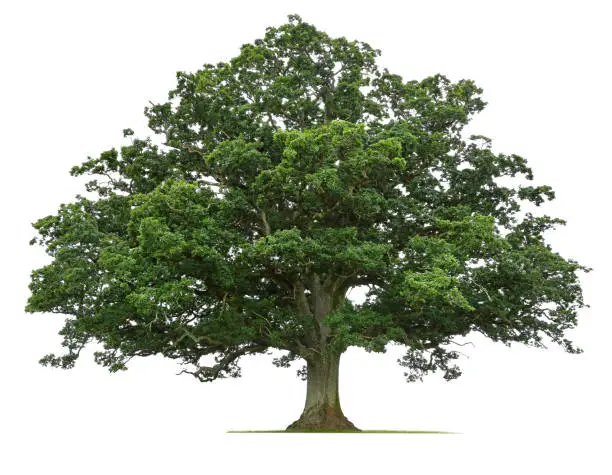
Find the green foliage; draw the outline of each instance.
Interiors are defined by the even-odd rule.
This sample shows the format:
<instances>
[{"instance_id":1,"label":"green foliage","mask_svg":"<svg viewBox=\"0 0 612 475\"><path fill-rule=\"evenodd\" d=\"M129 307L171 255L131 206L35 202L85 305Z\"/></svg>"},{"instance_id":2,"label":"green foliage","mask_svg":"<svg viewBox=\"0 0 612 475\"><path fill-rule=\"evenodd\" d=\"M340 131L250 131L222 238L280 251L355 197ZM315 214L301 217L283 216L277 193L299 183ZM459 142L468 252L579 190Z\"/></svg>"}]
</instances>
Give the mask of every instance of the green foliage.
<instances>
[{"instance_id":1,"label":"green foliage","mask_svg":"<svg viewBox=\"0 0 612 475\"><path fill-rule=\"evenodd\" d=\"M441 75L409 82L376 66L379 51L362 42L333 38L291 14L288 24L266 30L265 36L241 47L240 54L226 63L207 64L194 73L180 72L167 102L145 109L150 126L164 144L136 138L131 128L123 131L130 144L106 151L71 169L72 176L93 175L85 190L98 195L97 200L82 197L32 224L39 234L30 243L42 245L54 261L32 273L27 311L60 313L68 316L63 329L65 356L46 355L40 363L71 368L83 347L92 340L104 344L94 359L111 371L123 370L131 357L161 354L197 368L189 372L203 381L241 374L237 362L241 356L274 348L287 351L273 363L285 367L300 357L308 360L323 351L341 352L353 345L380 352L391 342L409 347L400 364L408 368L407 380L414 381L430 371L444 370L446 380L460 376L459 368L450 364L459 354L444 347L475 330L496 341L542 346L544 337L562 345L569 353L581 352L563 335L576 325L577 314L583 303L577 272L591 270L550 250L542 234L565 221L547 216L519 215L523 204L555 199L549 185L505 187L497 179L517 176L531 182L534 177L524 157L492 153L490 139L480 136L464 137L462 129L485 105L473 80L453 82ZM368 299L359 306L346 299L351 288L368 285ZM216 359L212 366L203 366L200 359L209 355Z\"/></svg>"}]
</instances>

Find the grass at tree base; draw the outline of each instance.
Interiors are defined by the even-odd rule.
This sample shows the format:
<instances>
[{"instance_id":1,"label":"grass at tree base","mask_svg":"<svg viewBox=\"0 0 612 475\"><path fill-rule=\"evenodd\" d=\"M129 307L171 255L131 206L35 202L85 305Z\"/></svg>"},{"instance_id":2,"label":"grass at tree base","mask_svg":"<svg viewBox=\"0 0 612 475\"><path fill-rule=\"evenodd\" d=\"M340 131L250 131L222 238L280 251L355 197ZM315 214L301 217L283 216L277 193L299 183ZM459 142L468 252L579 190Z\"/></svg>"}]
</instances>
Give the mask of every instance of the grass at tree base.
<instances>
[{"instance_id":1,"label":"grass at tree base","mask_svg":"<svg viewBox=\"0 0 612 475\"><path fill-rule=\"evenodd\" d=\"M386 434L461 434L456 432L434 431L427 431L415 430L411 431L389 430L363 430L359 431L345 430L295 430L288 431L282 430L246 430L242 431L238 430L231 430L226 433L342 433L365 434L379 433Z\"/></svg>"}]
</instances>

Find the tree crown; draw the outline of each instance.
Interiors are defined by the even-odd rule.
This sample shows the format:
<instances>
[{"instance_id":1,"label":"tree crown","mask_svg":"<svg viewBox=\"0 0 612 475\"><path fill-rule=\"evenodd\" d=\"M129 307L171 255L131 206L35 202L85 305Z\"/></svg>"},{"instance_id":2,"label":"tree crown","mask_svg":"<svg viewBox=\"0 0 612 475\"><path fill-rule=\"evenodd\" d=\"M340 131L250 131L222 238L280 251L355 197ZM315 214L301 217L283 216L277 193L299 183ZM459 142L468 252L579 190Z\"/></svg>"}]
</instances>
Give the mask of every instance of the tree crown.
<instances>
[{"instance_id":1,"label":"tree crown","mask_svg":"<svg viewBox=\"0 0 612 475\"><path fill-rule=\"evenodd\" d=\"M197 73L180 73L167 101L145 109L151 130L163 139L162 145L134 137L130 129L123 130L131 144L104 152L71 169L72 176L94 175L85 188L99 198L81 197L32 224L39 234L31 242L44 246L54 262L32 272L27 311L68 314L62 333L67 355L45 355L41 363L70 368L88 341L103 342L104 351L95 352L96 361L113 371L124 369L131 357L160 354L197 368L190 372L203 381L239 374L239 357L276 348L287 352L273 362L283 367L296 358L310 359L325 347L341 353L351 345L382 352L390 342L408 346L403 360L409 382L440 368L450 380L461 373L451 362L459 355L445 346L475 330L496 341L542 346L544 336L573 353L581 352L564 335L575 326L578 310L584 305L577 272L591 270L554 252L544 239L544 232L566 222L557 218L520 213L525 203L537 206L555 197L551 186L503 186L500 179L517 176L531 182L534 175L522 156L493 153L490 139L480 136L463 137L462 128L485 106L479 89L470 79L453 82L441 74L411 82L376 66L379 51L362 42L330 37L293 14L286 25L267 29L264 37L241 47L239 55L226 63L206 64ZM369 286L366 302L355 304L346 297L351 288ZM215 354L216 365L202 366L200 358Z\"/></svg>"}]
</instances>

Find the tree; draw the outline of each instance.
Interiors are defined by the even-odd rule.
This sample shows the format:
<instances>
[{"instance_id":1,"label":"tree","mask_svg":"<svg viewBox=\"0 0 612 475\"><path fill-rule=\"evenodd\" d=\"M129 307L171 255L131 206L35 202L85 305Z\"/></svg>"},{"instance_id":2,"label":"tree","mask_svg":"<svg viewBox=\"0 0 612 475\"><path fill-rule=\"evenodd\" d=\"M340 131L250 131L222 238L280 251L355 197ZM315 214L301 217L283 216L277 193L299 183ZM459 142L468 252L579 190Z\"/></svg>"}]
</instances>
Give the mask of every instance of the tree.
<instances>
[{"instance_id":1,"label":"tree","mask_svg":"<svg viewBox=\"0 0 612 475\"><path fill-rule=\"evenodd\" d=\"M488 137L463 135L463 126L485 106L479 89L471 79L452 82L441 74L410 82L376 65L380 52L362 42L330 37L293 14L284 26L267 28L265 36L241 47L240 54L226 63L206 64L196 73L179 72L168 101L144 109L149 125L160 141L135 138L132 129L123 130L130 144L100 154L71 169L72 176L94 175L85 187L95 198L78 195L73 203L61 204L57 213L32 223L38 234L30 243L43 245L54 261L33 272L26 311L59 313L68 316L61 331L66 354L43 356L41 364L70 369L87 343L100 342L105 350L95 352L95 361L113 371L124 370L132 357L161 354L186 366L183 371L203 381L240 376L239 358L276 349L283 353L272 361L281 368L300 358L307 363L298 373L308 380L304 413L287 429L357 429L342 413L338 393L339 360L351 345L382 353L389 344L405 345L407 352L400 361L408 381L420 380L426 373L441 370L448 381L462 374L454 362L460 354L448 346L474 331L496 341L544 347L544 338L559 344L569 353L581 353L564 334L576 325L578 309L585 307L577 273L591 270L552 251L542 235L564 220L525 212L524 205L536 206L555 197L550 186L503 185L513 176L533 181L532 171L521 156L493 153ZM368 286L366 301L359 305L346 298L350 288Z\"/></svg>"}]
</instances>

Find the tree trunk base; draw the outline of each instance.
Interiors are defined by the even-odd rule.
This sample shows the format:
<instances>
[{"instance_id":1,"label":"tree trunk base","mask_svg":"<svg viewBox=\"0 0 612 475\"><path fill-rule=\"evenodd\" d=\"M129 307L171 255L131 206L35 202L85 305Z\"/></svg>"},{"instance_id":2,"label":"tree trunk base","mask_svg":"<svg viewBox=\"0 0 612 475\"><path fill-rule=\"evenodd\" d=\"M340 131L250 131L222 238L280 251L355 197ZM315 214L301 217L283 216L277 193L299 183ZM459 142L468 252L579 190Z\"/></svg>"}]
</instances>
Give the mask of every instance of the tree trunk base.
<instances>
[{"instance_id":1,"label":"tree trunk base","mask_svg":"<svg viewBox=\"0 0 612 475\"><path fill-rule=\"evenodd\" d=\"M341 411L328 406L320 406L315 408L310 408L304 411L300 418L287 427L285 431L334 431L336 430L360 432L360 429L356 428L352 422L347 419Z\"/></svg>"}]
</instances>

